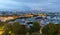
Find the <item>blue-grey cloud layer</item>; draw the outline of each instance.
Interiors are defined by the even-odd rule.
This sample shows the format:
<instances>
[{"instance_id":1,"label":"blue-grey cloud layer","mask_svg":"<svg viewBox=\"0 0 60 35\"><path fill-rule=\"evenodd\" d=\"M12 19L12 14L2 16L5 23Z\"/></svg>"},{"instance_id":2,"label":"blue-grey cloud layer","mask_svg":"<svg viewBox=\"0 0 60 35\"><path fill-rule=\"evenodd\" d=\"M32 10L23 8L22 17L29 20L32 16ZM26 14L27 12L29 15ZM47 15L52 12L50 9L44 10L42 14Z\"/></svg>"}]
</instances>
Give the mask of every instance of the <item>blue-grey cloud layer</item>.
<instances>
[{"instance_id":1,"label":"blue-grey cloud layer","mask_svg":"<svg viewBox=\"0 0 60 35\"><path fill-rule=\"evenodd\" d=\"M0 9L4 9L8 10L12 9L10 10L43 10L46 11L44 10L49 11L60 11L60 0L0 0Z\"/></svg>"}]
</instances>

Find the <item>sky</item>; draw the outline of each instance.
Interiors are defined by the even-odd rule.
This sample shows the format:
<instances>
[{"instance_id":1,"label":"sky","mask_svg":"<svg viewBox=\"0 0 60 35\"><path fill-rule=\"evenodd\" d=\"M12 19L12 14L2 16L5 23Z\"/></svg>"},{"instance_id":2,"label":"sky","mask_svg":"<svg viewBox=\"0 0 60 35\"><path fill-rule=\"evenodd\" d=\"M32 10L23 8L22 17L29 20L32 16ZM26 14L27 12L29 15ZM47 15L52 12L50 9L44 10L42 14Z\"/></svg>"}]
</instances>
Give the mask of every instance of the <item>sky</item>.
<instances>
[{"instance_id":1,"label":"sky","mask_svg":"<svg viewBox=\"0 0 60 35\"><path fill-rule=\"evenodd\" d=\"M0 0L0 10L16 10L23 11L36 10L48 11L59 12L60 10L60 0Z\"/></svg>"}]
</instances>

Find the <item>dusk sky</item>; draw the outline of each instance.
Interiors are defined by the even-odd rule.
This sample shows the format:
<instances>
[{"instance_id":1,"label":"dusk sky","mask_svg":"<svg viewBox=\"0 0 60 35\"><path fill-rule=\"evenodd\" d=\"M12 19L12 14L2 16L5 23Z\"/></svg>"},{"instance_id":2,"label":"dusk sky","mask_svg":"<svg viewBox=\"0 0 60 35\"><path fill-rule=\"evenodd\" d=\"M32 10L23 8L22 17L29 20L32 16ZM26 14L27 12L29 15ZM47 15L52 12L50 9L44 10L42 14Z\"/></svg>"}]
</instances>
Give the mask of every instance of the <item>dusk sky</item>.
<instances>
[{"instance_id":1,"label":"dusk sky","mask_svg":"<svg viewBox=\"0 0 60 35\"><path fill-rule=\"evenodd\" d=\"M23 10L25 11L30 10L36 10L49 11L60 11L60 0L0 0L0 10Z\"/></svg>"}]
</instances>

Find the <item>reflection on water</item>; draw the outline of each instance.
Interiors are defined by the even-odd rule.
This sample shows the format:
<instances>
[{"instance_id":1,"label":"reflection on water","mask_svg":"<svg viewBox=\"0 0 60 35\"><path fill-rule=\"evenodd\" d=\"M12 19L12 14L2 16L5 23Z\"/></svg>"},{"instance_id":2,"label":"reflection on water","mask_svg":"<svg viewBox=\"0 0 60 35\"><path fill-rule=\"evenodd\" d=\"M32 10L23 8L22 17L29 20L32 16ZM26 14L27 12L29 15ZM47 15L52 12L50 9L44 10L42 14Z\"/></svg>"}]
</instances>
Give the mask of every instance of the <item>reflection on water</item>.
<instances>
[{"instance_id":1,"label":"reflection on water","mask_svg":"<svg viewBox=\"0 0 60 35\"><path fill-rule=\"evenodd\" d=\"M60 22L60 17L52 17L48 16L43 19L37 21L39 21L43 24L41 25L49 24L47 23L52 22L56 24L56 23ZM22 24L26 24L28 22L33 22L37 20L36 18L38 17L32 17L34 18L29 18L23 19L25 18L21 19L17 19L14 21L20 22ZM46 19L45 20L45 18L46 18Z\"/></svg>"}]
</instances>

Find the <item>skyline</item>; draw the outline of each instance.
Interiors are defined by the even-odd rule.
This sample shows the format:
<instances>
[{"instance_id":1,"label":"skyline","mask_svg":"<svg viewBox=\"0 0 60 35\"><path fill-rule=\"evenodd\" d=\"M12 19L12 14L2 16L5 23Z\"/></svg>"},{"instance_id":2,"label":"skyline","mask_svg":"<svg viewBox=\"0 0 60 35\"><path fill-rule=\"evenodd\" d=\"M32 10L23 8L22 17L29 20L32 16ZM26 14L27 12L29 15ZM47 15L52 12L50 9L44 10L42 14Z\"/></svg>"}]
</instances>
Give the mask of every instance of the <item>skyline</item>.
<instances>
[{"instance_id":1,"label":"skyline","mask_svg":"<svg viewBox=\"0 0 60 35\"><path fill-rule=\"evenodd\" d=\"M57 12L55 11L59 12L60 10L59 6L60 8L60 0L0 0L0 10L18 10L23 11L36 10L48 11L52 11L55 12L53 11Z\"/></svg>"}]
</instances>

